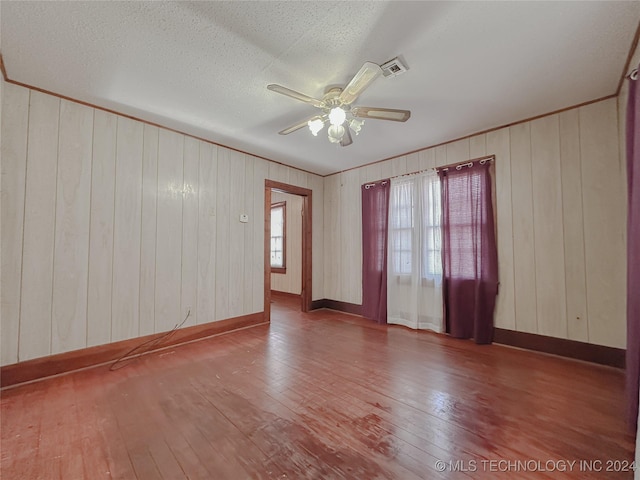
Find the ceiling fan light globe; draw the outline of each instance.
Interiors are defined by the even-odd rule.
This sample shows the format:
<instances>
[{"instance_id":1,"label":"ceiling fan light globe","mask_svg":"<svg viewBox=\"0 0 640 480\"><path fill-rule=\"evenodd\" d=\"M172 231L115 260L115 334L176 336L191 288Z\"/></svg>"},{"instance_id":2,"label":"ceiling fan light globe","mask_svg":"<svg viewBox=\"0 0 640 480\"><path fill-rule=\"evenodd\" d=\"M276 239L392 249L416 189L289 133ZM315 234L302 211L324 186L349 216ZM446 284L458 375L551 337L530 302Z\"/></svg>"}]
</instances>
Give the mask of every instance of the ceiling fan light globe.
<instances>
[{"instance_id":1,"label":"ceiling fan light globe","mask_svg":"<svg viewBox=\"0 0 640 480\"><path fill-rule=\"evenodd\" d=\"M331 143L339 143L342 139L345 133L345 128L341 125L331 125L328 130L328 138Z\"/></svg>"},{"instance_id":2,"label":"ceiling fan light globe","mask_svg":"<svg viewBox=\"0 0 640 480\"><path fill-rule=\"evenodd\" d=\"M324 123L320 118L316 118L314 119L313 119L308 122L308 126L311 132L314 136L317 136L319 131L324 127Z\"/></svg>"},{"instance_id":3,"label":"ceiling fan light globe","mask_svg":"<svg viewBox=\"0 0 640 480\"><path fill-rule=\"evenodd\" d=\"M335 107L330 110L329 116L329 120L332 126L341 126L345 122L346 118L346 112L340 107Z\"/></svg>"},{"instance_id":4,"label":"ceiling fan light globe","mask_svg":"<svg viewBox=\"0 0 640 480\"><path fill-rule=\"evenodd\" d=\"M349 126L354 132L357 136L360 132L363 124L364 124L364 120L359 120L354 118L349 121Z\"/></svg>"}]
</instances>

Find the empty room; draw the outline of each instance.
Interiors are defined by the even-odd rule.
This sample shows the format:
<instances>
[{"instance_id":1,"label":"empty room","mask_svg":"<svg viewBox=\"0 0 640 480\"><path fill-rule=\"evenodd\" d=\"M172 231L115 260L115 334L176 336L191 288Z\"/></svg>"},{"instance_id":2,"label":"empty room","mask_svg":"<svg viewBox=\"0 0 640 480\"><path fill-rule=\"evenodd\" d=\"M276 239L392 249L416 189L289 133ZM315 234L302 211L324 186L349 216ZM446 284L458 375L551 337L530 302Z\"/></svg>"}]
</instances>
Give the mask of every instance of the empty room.
<instances>
[{"instance_id":1,"label":"empty room","mask_svg":"<svg viewBox=\"0 0 640 480\"><path fill-rule=\"evenodd\" d=\"M7 480L468 479L640 479L638 436L640 345L640 1L459 2L455 1L0 1L1 298L0 323L0 477Z\"/></svg>"}]
</instances>

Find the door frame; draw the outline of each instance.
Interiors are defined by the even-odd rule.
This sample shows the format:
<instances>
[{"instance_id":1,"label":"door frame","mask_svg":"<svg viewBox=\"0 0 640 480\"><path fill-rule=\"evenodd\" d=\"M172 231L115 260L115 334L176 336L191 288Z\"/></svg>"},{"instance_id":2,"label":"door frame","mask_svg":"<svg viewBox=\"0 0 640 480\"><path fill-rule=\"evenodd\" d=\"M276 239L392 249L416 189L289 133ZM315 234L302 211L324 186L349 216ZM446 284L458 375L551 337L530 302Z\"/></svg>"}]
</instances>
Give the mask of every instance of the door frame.
<instances>
[{"instance_id":1,"label":"door frame","mask_svg":"<svg viewBox=\"0 0 640 480\"><path fill-rule=\"evenodd\" d=\"M301 294L301 312L309 312L312 308L312 190L284 183L266 179L265 183L264 242L264 309L265 321L270 321L271 285L270 245L271 229L271 191L297 195L303 197L302 212L302 265Z\"/></svg>"}]
</instances>

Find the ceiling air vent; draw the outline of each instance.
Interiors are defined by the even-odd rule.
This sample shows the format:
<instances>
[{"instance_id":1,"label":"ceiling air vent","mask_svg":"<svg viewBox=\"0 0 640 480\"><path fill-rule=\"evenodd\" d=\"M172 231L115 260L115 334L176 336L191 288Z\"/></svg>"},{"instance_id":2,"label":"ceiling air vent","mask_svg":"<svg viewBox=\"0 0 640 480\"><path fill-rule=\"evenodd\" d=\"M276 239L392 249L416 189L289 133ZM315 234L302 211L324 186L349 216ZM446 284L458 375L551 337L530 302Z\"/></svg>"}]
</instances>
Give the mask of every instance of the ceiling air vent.
<instances>
[{"instance_id":1,"label":"ceiling air vent","mask_svg":"<svg viewBox=\"0 0 640 480\"><path fill-rule=\"evenodd\" d=\"M381 68L385 77L396 76L401 74L407 71L407 67L403 64L399 57L397 57L381 65Z\"/></svg>"}]
</instances>

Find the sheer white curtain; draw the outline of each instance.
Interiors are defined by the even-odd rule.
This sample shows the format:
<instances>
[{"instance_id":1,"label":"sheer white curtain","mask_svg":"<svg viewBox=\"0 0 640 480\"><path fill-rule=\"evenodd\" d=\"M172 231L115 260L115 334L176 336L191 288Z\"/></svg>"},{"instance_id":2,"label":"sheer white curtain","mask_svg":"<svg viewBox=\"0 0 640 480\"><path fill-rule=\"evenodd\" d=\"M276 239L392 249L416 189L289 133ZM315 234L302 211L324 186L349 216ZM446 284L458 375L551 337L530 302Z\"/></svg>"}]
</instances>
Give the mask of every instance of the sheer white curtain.
<instances>
[{"instance_id":1,"label":"sheer white curtain","mask_svg":"<svg viewBox=\"0 0 640 480\"><path fill-rule=\"evenodd\" d=\"M443 306L441 250L441 208L440 185L438 174L434 171L391 179L389 211L389 238L387 286L387 307L389 324L398 324L417 329L426 329L443 332Z\"/></svg>"}]
</instances>

